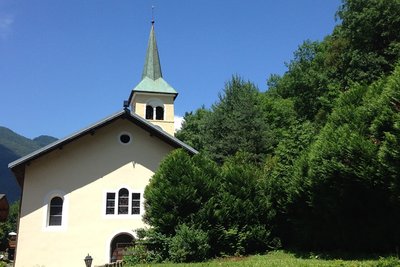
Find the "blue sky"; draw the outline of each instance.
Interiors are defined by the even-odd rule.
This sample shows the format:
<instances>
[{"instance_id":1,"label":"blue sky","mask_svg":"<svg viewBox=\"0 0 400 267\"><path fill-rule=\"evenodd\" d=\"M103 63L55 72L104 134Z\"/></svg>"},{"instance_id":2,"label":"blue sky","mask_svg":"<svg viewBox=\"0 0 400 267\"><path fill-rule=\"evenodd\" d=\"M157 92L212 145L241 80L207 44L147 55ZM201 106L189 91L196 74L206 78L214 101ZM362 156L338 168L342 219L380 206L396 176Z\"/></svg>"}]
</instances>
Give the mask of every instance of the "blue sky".
<instances>
[{"instance_id":1,"label":"blue sky","mask_svg":"<svg viewBox=\"0 0 400 267\"><path fill-rule=\"evenodd\" d=\"M0 125L30 138L45 134L61 138L122 109L123 100L127 99L132 88L140 81L151 23L151 5L155 6L155 28L164 79L180 93L174 105L176 115L181 116L204 105L208 107L215 103L226 82L235 74L253 82L263 91L267 90L266 81L271 74L283 74L286 70L284 62L288 62L296 49L305 39L320 40L332 32L335 23L334 15L341 2L340 0L186 0L0 0Z\"/></svg>"}]
</instances>

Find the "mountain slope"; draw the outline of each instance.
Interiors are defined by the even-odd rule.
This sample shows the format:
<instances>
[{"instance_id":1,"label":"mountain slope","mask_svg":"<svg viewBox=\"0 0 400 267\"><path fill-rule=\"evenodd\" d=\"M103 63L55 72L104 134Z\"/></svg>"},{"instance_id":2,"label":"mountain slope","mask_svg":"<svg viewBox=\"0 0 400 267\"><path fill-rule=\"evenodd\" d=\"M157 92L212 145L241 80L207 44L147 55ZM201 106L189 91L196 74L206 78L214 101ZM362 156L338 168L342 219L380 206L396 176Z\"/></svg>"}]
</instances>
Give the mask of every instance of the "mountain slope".
<instances>
[{"instance_id":1,"label":"mountain slope","mask_svg":"<svg viewBox=\"0 0 400 267\"><path fill-rule=\"evenodd\" d=\"M38 149L58 139L48 136L40 136L32 140L20 135L5 127L0 126L0 192L6 194L9 201L11 203L19 199L20 195L20 188L16 181L15 177L12 173L8 168L8 164L13 161Z\"/></svg>"}]
</instances>

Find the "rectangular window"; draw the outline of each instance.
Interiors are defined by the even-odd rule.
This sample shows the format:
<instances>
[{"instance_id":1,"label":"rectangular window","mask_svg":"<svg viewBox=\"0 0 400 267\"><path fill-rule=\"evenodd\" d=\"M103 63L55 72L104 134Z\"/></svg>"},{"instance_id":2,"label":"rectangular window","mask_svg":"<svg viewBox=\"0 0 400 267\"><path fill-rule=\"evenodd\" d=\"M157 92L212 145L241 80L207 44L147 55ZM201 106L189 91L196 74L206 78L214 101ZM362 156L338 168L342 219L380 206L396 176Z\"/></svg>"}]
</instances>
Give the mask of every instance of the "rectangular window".
<instances>
[{"instance_id":1,"label":"rectangular window","mask_svg":"<svg viewBox=\"0 0 400 267\"><path fill-rule=\"evenodd\" d=\"M62 221L62 206L58 206L56 207L52 206L50 211L49 224L50 226L54 226L61 225Z\"/></svg>"},{"instance_id":2,"label":"rectangular window","mask_svg":"<svg viewBox=\"0 0 400 267\"><path fill-rule=\"evenodd\" d=\"M132 207L131 214L140 214L140 193L132 193Z\"/></svg>"},{"instance_id":3,"label":"rectangular window","mask_svg":"<svg viewBox=\"0 0 400 267\"><path fill-rule=\"evenodd\" d=\"M114 214L115 212L115 193L107 193L106 206L106 214Z\"/></svg>"}]
</instances>

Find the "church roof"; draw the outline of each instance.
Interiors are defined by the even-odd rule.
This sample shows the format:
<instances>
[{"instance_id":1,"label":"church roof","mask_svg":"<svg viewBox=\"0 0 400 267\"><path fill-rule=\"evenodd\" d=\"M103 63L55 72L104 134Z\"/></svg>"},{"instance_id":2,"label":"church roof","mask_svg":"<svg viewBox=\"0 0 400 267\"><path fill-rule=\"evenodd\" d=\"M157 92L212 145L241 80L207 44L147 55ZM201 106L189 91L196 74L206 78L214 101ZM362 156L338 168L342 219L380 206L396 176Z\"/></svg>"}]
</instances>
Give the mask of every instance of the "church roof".
<instances>
[{"instance_id":1,"label":"church roof","mask_svg":"<svg viewBox=\"0 0 400 267\"><path fill-rule=\"evenodd\" d=\"M162 77L161 65L160 62L158 50L156 40L154 29L154 24L152 21L152 25L149 38L146 56L145 61L145 63L142 75L143 80L146 76L147 77L153 80L157 80L157 79Z\"/></svg>"},{"instance_id":2,"label":"church roof","mask_svg":"<svg viewBox=\"0 0 400 267\"><path fill-rule=\"evenodd\" d=\"M162 76L161 66L159 56L154 29L154 22L153 20L150 33L147 49L144 67L143 69L142 78L141 82L133 89L132 93L137 92L159 93L164 94L171 94L178 95L177 91L164 80Z\"/></svg>"},{"instance_id":3,"label":"church roof","mask_svg":"<svg viewBox=\"0 0 400 267\"><path fill-rule=\"evenodd\" d=\"M73 134L62 139L58 140L19 159L8 164L8 166L14 173L20 185L22 184L24 173L25 165L34 160L52 151L62 147L88 134L93 134L98 129L111 123L119 118L128 119L132 122L153 135L156 136L170 145L175 148L182 148L191 154L197 154L198 151L163 130L159 127L153 124L127 109L125 109L116 113Z\"/></svg>"},{"instance_id":4,"label":"church roof","mask_svg":"<svg viewBox=\"0 0 400 267\"><path fill-rule=\"evenodd\" d=\"M158 78L157 80L153 80L147 77L147 76L142 79L142 81L134 88L133 92L150 92L154 93L171 94L175 94L176 96L177 92L162 78Z\"/></svg>"}]
</instances>

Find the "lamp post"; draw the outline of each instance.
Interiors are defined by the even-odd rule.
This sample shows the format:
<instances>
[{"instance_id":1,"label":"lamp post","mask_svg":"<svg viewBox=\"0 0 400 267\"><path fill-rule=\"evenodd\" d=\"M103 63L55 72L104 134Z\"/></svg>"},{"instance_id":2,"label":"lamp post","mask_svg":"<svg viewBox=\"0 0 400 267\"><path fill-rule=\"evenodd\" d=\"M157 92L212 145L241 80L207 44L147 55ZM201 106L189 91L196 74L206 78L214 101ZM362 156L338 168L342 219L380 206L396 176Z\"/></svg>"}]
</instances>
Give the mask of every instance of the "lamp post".
<instances>
[{"instance_id":1,"label":"lamp post","mask_svg":"<svg viewBox=\"0 0 400 267\"><path fill-rule=\"evenodd\" d=\"M86 267L91 267L92 262L93 260L93 258L88 254L84 259L84 260Z\"/></svg>"}]
</instances>

